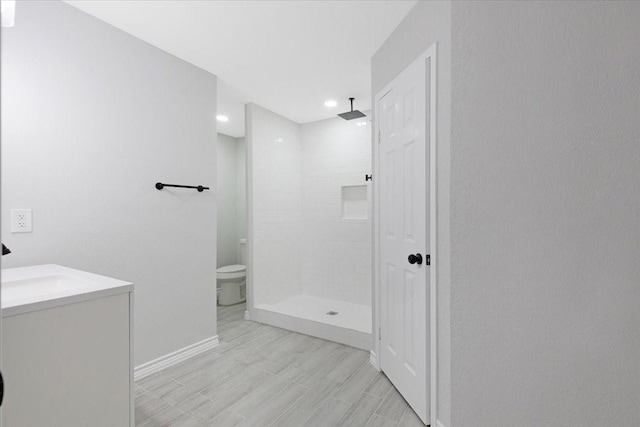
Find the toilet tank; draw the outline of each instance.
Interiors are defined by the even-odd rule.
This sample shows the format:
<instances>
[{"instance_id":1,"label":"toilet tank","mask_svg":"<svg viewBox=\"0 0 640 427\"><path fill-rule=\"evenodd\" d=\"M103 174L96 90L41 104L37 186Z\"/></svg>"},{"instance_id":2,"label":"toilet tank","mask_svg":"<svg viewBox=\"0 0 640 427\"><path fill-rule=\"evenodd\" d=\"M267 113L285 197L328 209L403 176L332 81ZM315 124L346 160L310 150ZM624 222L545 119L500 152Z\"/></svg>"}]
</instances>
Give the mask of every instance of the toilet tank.
<instances>
[{"instance_id":1,"label":"toilet tank","mask_svg":"<svg viewBox=\"0 0 640 427\"><path fill-rule=\"evenodd\" d=\"M239 240L240 254L240 264L242 265L246 265L246 256L247 248L246 250L247 242L247 238L243 238Z\"/></svg>"}]
</instances>

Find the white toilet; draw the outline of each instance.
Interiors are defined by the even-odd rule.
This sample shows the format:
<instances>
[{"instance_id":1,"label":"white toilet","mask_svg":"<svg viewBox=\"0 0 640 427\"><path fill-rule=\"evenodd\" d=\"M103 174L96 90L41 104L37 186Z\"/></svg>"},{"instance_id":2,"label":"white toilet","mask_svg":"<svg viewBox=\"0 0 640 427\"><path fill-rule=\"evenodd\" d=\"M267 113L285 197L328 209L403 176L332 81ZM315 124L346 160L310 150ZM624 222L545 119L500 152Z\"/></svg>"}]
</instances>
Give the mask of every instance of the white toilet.
<instances>
[{"instance_id":1,"label":"white toilet","mask_svg":"<svg viewBox=\"0 0 640 427\"><path fill-rule=\"evenodd\" d=\"M242 292L246 289L246 268L245 264L246 244L246 239L240 239L240 260L242 264L235 264L221 267L217 269L217 284L219 289L218 296L218 304L225 306L237 304L244 301L246 292Z\"/></svg>"}]
</instances>

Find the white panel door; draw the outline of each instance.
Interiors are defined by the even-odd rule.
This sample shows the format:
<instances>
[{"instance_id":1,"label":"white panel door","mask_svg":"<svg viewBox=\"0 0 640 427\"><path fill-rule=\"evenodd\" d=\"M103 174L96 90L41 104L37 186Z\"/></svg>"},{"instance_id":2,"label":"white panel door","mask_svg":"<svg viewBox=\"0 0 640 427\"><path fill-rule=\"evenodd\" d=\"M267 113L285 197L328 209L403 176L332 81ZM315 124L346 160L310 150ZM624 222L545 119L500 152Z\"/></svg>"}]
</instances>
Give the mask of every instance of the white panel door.
<instances>
[{"instance_id":1,"label":"white panel door","mask_svg":"<svg viewBox=\"0 0 640 427\"><path fill-rule=\"evenodd\" d=\"M380 367L423 421L428 424L429 381L429 267L426 260L429 252L429 159L428 106L429 59L416 61L392 82L387 93L378 102L379 151L380 275Z\"/></svg>"}]
</instances>

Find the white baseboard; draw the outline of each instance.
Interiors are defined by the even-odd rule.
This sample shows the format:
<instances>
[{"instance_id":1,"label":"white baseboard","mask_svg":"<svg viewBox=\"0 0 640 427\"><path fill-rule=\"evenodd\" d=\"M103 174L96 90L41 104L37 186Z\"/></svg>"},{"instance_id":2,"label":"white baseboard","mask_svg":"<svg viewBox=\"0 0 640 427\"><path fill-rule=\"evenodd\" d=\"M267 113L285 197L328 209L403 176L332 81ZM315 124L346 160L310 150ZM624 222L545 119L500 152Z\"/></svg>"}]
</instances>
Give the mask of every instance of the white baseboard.
<instances>
[{"instance_id":1,"label":"white baseboard","mask_svg":"<svg viewBox=\"0 0 640 427\"><path fill-rule=\"evenodd\" d=\"M137 381L169 367L177 364L218 346L219 344L218 336L217 335L183 348L151 361L135 367L134 370L134 381Z\"/></svg>"},{"instance_id":2,"label":"white baseboard","mask_svg":"<svg viewBox=\"0 0 640 427\"><path fill-rule=\"evenodd\" d=\"M376 354L372 349L370 352L370 357L369 361L371 365L375 367L379 372L380 370L378 359Z\"/></svg>"},{"instance_id":3,"label":"white baseboard","mask_svg":"<svg viewBox=\"0 0 640 427\"><path fill-rule=\"evenodd\" d=\"M438 420L437 421L437 427L444 427L444 424Z\"/></svg>"}]
</instances>

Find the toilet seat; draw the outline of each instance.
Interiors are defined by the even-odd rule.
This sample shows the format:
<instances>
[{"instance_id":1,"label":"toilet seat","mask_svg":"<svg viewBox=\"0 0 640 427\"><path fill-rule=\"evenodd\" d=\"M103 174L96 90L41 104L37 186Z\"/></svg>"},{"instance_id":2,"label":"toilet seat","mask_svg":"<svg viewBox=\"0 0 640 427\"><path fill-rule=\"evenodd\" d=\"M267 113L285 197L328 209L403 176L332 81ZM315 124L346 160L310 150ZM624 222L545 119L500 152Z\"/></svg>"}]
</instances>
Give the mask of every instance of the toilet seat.
<instances>
[{"instance_id":1,"label":"toilet seat","mask_svg":"<svg viewBox=\"0 0 640 427\"><path fill-rule=\"evenodd\" d=\"M236 265L230 265L221 267L217 269L218 274L219 273L230 273L242 271L246 271L246 266L244 265L234 264Z\"/></svg>"},{"instance_id":2,"label":"toilet seat","mask_svg":"<svg viewBox=\"0 0 640 427\"><path fill-rule=\"evenodd\" d=\"M216 270L217 274L217 278L222 280L229 279L241 278L246 276L246 265L233 264L235 265L230 265L221 267Z\"/></svg>"}]
</instances>

